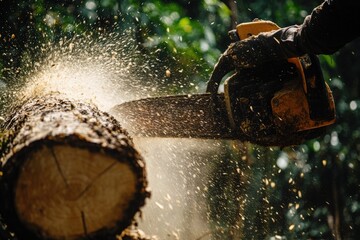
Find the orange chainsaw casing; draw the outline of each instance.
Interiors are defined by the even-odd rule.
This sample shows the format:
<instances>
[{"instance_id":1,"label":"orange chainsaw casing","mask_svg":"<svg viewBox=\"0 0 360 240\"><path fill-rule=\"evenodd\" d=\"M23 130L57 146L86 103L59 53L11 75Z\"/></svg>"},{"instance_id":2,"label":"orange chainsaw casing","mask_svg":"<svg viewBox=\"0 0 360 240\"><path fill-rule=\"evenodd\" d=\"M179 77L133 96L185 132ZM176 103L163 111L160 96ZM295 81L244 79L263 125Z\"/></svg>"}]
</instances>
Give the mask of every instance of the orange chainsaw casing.
<instances>
[{"instance_id":1,"label":"orange chainsaw casing","mask_svg":"<svg viewBox=\"0 0 360 240\"><path fill-rule=\"evenodd\" d=\"M271 109L271 123L277 131L284 135L289 134L322 128L330 125L334 123L336 119L335 110L335 105L332 93L327 83L323 80L320 67L317 63L317 58L313 56L310 61L308 56L298 58L289 58L288 62L294 64L298 72L297 76L283 84L280 90L275 91L270 101ZM281 27L270 21L259 20L251 22L239 24L236 28L236 32L241 41L251 36L256 35L262 32L266 32L279 29ZM232 102L231 95L232 87L234 79L230 77L224 82L224 92L227 110L230 123L235 130L237 128L244 123L237 120L238 114L233 110L234 106ZM311 62L313 66L309 67L307 70L308 62ZM318 103L321 99L321 104Z\"/></svg>"},{"instance_id":2,"label":"orange chainsaw casing","mask_svg":"<svg viewBox=\"0 0 360 240\"><path fill-rule=\"evenodd\" d=\"M326 126L333 124L336 120L335 115L335 106L332 93L328 85L326 83L326 88L329 101L328 109L333 113L331 117L325 116L322 118L312 119L310 112L310 106L306 95L306 91L303 87L298 81L294 80L285 85L283 89L276 93L271 102L274 118L275 123L279 126L284 125L285 129L288 124L296 131L301 131L314 129Z\"/></svg>"}]
</instances>

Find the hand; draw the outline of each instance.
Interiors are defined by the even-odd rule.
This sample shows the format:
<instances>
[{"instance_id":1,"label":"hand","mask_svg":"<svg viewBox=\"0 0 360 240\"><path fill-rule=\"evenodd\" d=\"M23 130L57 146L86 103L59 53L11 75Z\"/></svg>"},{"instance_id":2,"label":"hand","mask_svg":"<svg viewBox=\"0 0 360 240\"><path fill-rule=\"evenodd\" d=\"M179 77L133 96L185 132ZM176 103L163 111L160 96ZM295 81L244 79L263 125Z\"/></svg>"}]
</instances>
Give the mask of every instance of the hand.
<instances>
[{"instance_id":1,"label":"hand","mask_svg":"<svg viewBox=\"0 0 360 240\"><path fill-rule=\"evenodd\" d=\"M208 85L207 92L216 93L219 85L223 77L227 74L235 70L237 72L245 68L252 68L270 62L277 61L305 54L297 47L296 40L298 33L299 26L290 26L292 27L283 28L274 31L262 33L258 35L250 37L244 40L238 41L230 44L228 48L221 56L216 64Z\"/></svg>"}]
</instances>

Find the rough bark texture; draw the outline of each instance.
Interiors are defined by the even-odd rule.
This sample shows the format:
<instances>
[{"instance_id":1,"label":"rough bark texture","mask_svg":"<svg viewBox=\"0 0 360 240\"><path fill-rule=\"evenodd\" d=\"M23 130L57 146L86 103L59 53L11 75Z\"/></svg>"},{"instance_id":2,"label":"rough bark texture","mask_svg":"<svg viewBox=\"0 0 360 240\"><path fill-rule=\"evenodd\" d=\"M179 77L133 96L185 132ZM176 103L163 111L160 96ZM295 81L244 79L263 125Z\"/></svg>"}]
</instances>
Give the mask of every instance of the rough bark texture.
<instances>
[{"instance_id":1,"label":"rough bark texture","mask_svg":"<svg viewBox=\"0 0 360 240\"><path fill-rule=\"evenodd\" d=\"M114 118L92 106L54 96L29 99L23 104L14 110L3 124L0 135L1 170L0 179L0 213L9 231L14 232L19 240L28 239L112 239L130 224L135 214L144 204L148 196L145 163L134 147L132 141Z\"/></svg>"},{"instance_id":2,"label":"rough bark texture","mask_svg":"<svg viewBox=\"0 0 360 240\"><path fill-rule=\"evenodd\" d=\"M117 240L158 240L156 236L153 236L151 237L145 234L142 230L138 228L137 224L136 223L130 226L121 233L121 235L117 236Z\"/></svg>"}]
</instances>

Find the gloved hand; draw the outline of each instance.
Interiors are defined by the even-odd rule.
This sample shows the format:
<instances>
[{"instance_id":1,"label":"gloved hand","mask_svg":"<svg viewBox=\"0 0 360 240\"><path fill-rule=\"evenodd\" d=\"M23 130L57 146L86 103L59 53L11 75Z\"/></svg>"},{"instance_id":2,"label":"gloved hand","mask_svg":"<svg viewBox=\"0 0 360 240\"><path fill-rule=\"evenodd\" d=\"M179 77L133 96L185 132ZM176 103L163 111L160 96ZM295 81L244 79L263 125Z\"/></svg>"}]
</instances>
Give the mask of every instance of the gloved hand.
<instances>
[{"instance_id":1,"label":"gloved hand","mask_svg":"<svg viewBox=\"0 0 360 240\"><path fill-rule=\"evenodd\" d=\"M299 26L296 25L269 32L261 33L258 35L247 38L230 44L228 48L221 56L216 64L208 85L207 92L216 93L219 85L223 77L234 70L238 72L245 68L252 68L263 64L269 62L284 60L288 58L300 56L305 54L299 43Z\"/></svg>"}]
</instances>

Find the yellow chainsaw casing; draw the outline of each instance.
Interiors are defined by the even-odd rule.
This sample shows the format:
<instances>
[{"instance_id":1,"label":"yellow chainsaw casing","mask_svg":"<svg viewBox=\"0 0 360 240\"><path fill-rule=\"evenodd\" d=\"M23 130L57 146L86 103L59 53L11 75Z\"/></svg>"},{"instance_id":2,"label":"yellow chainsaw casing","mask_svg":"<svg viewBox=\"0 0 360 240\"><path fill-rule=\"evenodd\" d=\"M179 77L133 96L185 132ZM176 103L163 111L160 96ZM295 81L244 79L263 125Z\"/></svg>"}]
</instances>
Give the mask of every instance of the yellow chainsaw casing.
<instances>
[{"instance_id":1,"label":"yellow chainsaw casing","mask_svg":"<svg viewBox=\"0 0 360 240\"><path fill-rule=\"evenodd\" d=\"M278 138L278 142L286 142L286 137L296 136L299 133L313 131L317 129L323 128L335 122L335 105L332 93L328 85L323 79L321 69L316 56L312 55L307 55L297 58L291 58L286 61L294 66L296 74L293 74L284 81L279 81L279 86L272 94L258 97L263 103L263 98L269 97L268 106L263 106L264 110L258 112L254 111L250 103L248 107L250 110L243 110L247 102L255 102L250 98L256 99L256 96L247 98L242 96L242 92L234 89L243 87L241 82L246 82L248 79L236 79L244 77L240 69L238 76L228 78L224 84L224 92L227 111L230 123L235 130L239 128L242 133L249 134L249 139L253 140L251 135L257 134L259 139L266 141L272 137ZM279 29L279 26L270 21L257 20L252 22L239 24L236 28L236 33L241 41L251 36L261 33ZM249 74L245 74L245 78L252 78L252 75L260 75L253 78L265 78L262 83L266 83L266 74L259 74L256 70ZM264 67L265 71L272 71L271 63L269 63L269 68ZM260 118L264 115L268 115L255 124L257 117ZM253 113L253 117L248 118L240 115L248 115ZM284 64L284 71L288 71L286 66Z\"/></svg>"},{"instance_id":2,"label":"yellow chainsaw casing","mask_svg":"<svg viewBox=\"0 0 360 240\"><path fill-rule=\"evenodd\" d=\"M263 32L267 32L279 29L280 27L276 24L271 21L261 20L255 20L255 21L238 24L236 27L236 31L238 36L240 40L243 40L251 36L256 35Z\"/></svg>"}]
</instances>

